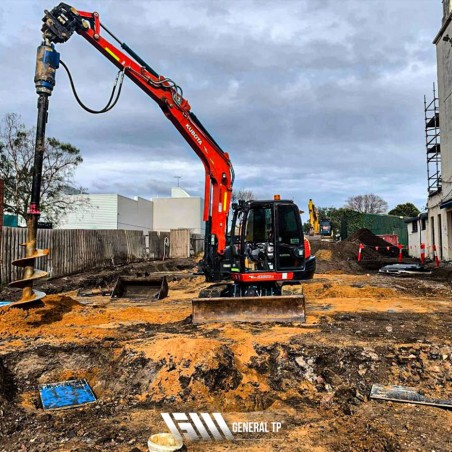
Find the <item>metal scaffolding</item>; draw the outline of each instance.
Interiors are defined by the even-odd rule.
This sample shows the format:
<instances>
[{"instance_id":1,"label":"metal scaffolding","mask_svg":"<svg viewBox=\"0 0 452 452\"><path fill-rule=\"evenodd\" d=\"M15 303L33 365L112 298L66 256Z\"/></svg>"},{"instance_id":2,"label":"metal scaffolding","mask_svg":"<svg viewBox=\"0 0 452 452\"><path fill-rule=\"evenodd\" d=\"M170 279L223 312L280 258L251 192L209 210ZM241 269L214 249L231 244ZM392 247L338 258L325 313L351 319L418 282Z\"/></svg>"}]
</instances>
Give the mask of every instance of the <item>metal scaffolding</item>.
<instances>
[{"instance_id":1,"label":"metal scaffolding","mask_svg":"<svg viewBox=\"0 0 452 452\"><path fill-rule=\"evenodd\" d=\"M429 104L425 95L424 96L425 127L427 162L428 192L430 197L441 191L442 180L441 177L441 165L439 115L439 109L438 100L435 83L433 85L433 99Z\"/></svg>"}]
</instances>

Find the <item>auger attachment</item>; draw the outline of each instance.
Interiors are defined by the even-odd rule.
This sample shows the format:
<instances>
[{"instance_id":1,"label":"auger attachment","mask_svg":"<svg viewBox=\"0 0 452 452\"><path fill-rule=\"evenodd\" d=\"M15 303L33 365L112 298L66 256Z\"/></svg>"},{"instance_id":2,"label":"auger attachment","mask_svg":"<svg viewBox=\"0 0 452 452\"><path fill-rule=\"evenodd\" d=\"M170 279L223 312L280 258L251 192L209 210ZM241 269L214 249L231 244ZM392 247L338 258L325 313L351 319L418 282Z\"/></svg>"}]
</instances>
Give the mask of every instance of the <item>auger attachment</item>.
<instances>
[{"instance_id":1,"label":"auger attachment","mask_svg":"<svg viewBox=\"0 0 452 452\"><path fill-rule=\"evenodd\" d=\"M49 249L35 249L33 253L28 257L21 258L13 261L12 264L24 268L24 272L23 279L12 282L8 285L11 287L20 288L24 290L21 299L9 305L10 306L21 305L41 300L46 294L43 292L32 289L33 282L39 279L46 277L48 274L46 271L40 270L34 268L35 259L49 255ZM27 247L28 243L22 245Z\"/></svg>"},{"instance_id":2,"label":"auger attachment","mask_svg":"<svg viewBox=\"0 0 452 452\"><path fill-rule=\"evenodd\" d=\"M35 79L36 91L38 95L38 112L33 173L31 200L28 212L27 223L27 242L22 244L25 248L25 257L13 261L13 265L24 268L22 279L10 283L9 287L22 288L22 298L8 306L23 305L40 301L46 294L33 289L33 282L48 275L46 271L34 269L35 259L49 255L49 249L36 249L37 229L40 212L39 208L40 204L42 171L45 146L45 134L48 112L49 98L55 84L55 72L59 65L59 54L51 43L44 41L38 48L37 53Z\"/></svg>"}]
</instances>

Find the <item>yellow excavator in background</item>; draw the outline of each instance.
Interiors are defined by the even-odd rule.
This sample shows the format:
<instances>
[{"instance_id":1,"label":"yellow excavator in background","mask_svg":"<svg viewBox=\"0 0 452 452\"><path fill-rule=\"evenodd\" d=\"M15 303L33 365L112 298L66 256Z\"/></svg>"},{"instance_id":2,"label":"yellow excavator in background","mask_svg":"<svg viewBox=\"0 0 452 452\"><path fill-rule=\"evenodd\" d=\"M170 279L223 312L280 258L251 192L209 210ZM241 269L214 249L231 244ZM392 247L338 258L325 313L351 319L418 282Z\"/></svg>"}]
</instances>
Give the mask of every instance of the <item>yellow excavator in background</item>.
<instances>
[{"instance_id":1,"label":"yellow excavator in background","mask_svg":"<svg viewBox=\"0 0 452 452\"><path fill-rule=\"evenodd\" d=\"M320 227L319 214L318 210L314 204L312 199L309 199L308 205L309 211L309 225L310 223L309 235L312 236L319 235L320 231Z\"/></svg>"},{"instance_id":2,"label":"yellow excavator in background","mask_svg":"<svg viewBox=\"0 0 452 452\"><path fill-rule=\"evenodd\" d=\"M309 233L310 236L319 236L326 240L329 238L333 237L333 233L332 224L330 220L326 218L320 219L320 214L312 199L309 199L308 205L309 211L309 222L310 226Z\"/></svg>"}]
</instances>

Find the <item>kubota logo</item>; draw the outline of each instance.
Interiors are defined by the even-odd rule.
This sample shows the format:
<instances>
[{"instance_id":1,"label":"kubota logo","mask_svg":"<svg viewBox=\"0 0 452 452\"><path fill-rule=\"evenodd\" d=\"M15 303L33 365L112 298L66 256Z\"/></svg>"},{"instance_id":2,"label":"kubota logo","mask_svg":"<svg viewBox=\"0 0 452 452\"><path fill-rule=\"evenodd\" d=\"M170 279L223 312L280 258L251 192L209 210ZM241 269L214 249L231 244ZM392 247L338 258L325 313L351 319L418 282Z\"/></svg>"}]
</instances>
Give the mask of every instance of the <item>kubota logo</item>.
<instances>
[{"instance_id":1,"label":"kubota logo","mask_svg":"<svg viewBox=\"0 0 452 452\"><path fill-rule=\"evenodd\" d=\"M195 139L198 143L200 146L202 143L202 141L193 129L189 124L186 124L186 128L190 131L190 133Z\"/></svg>"},{"instance_id":2,"label":"kubota logo","mask_svg":"<svg viewBox=\"0 0 452 452\"><path fill-rule=\"evenodd\" d=\"M234 440L234 437L225 421L220 413L198 413L188 413L188 417L186 413L161 413L163 419L173 435L177 438L183 439L182 435L188 440L192 441L199 440Z\"/></svg>"}]
</instances>

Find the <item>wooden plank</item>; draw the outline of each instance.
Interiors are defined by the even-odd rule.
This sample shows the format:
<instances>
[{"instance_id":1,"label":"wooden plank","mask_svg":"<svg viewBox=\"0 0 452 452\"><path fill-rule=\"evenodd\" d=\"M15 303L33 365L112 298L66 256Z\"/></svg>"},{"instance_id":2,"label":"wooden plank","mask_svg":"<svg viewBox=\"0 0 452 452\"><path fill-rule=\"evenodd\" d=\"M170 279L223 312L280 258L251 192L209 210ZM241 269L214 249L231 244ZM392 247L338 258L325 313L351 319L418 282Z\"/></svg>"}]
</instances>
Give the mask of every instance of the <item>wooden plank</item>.
<instances>
[{"instance_id":1,"label":"wooden plank","mask_svg":"<svg viewBox=\"0 0 452 452\"><path fill-rule=\"evenodd\" d=\"M170 230L170 258L186 258L190 257L190 229L178 229L176 230Z\"/></svg>"}]
</instances>

